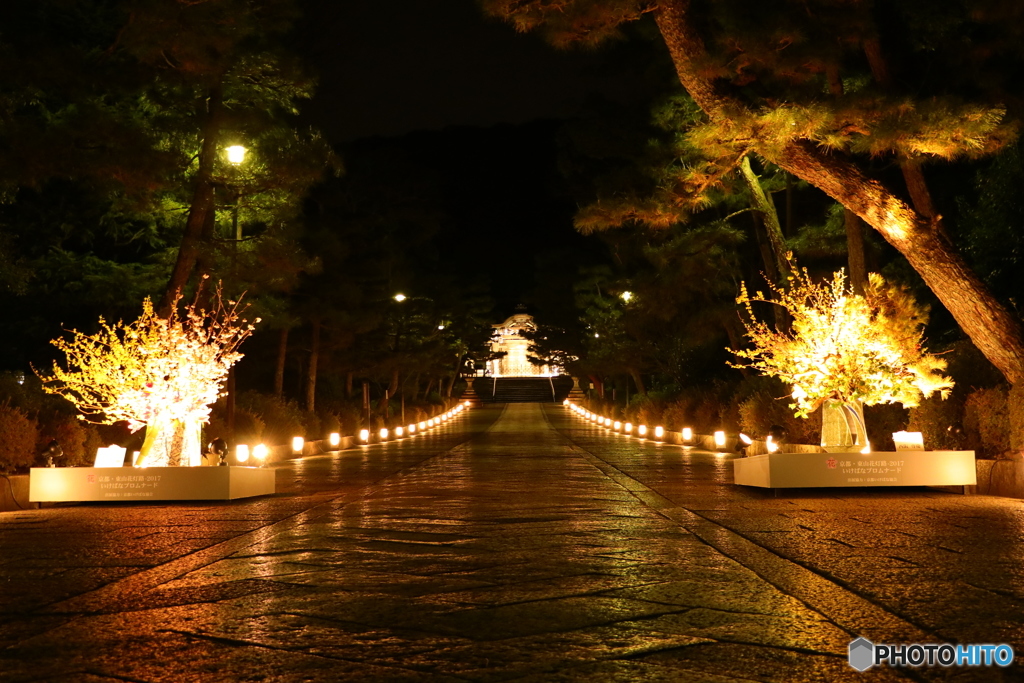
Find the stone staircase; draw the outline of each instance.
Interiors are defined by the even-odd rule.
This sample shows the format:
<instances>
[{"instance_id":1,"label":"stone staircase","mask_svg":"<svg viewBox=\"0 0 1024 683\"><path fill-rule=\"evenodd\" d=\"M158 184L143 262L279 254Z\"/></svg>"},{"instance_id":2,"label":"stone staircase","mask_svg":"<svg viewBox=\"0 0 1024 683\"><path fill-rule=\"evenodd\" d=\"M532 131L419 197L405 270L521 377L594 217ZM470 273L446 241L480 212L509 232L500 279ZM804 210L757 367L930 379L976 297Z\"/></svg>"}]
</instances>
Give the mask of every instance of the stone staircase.
<instances>
[{"instance_id":1,"label":"stone staircase","mask_svg":"<svg viewBox=\"0 0 1024 683\"><path fill-rule=\"evenodd\" d=\"M483 403L515 403L532 402L547 403L563 401L568 395L573 385L572 378L561 376L550 379L545 377L511 378L498 378L495 383L494 378L477 378L473 384L473 389ZM554 398L552 394L552 382L555 389Z\"/></svg>"}]
</instances>

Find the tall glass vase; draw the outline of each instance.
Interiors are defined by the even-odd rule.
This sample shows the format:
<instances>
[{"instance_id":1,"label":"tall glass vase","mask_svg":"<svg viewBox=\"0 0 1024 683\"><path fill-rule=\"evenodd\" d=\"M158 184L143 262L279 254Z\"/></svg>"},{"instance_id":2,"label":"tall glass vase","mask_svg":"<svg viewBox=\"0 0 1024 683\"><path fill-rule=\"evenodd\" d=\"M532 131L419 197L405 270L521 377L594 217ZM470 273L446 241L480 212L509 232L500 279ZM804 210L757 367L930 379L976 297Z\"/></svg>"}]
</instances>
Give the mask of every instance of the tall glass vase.
<instances>
[{"instance_id":1,"label":"tall glass vase","mask_svg":"<svg viewBox=\"0 0 1024 683\"><path fill-rule=\"evenodd\" d=\"M147 424L145 439L136 465L147 467L174 466L197 466L201 464L201 424L197 421L186 421L167 419L163 420L157 419Z\"/></svg>"},{"instance_id":2,"label":"tall glass vase","mask_svg":"<svg viewBox=\"0 0 1024 683\"><path fill-rule=\"evenodd\" d=\"M821 446L828 452L859 452L867 446L867 435L863 415L863 406L858 402L845 402L834 400L825 403L822 407L823 413Z\"/></svg>"}]
</instances>

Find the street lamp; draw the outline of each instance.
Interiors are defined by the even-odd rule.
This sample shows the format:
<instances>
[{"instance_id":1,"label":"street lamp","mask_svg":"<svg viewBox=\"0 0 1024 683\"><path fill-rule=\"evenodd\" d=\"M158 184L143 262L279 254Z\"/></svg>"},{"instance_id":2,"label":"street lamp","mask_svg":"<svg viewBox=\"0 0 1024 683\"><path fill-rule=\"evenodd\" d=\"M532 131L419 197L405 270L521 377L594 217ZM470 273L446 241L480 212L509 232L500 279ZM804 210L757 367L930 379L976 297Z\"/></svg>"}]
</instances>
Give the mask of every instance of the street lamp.
<instances>
[{"instance_id":1,"label":"street lamp","mask_svg":"<svg viewBox=\"0 0 1024 683\"><path fill-rule=\"evenodd\" d=\"M399 293L393 296L394 300L400 303L405 301L407 299L406 295L402 294L403 293Z\"/></svg>"},{"instance_id":2,"label":"street lamp","mask_svg":"<svg viewBox=\"0 0 1024 683\"><path fill-rule=\"evenodd\" d=\"M626 303L629 303L633 297L633 292L626 290L628 291L623 291L620 295L621 299Z\"/></svg>"},{"instance_id":3,"label":"street lamp","mask_svg":"<svg viewBox=\"0 0 1024 683\"><path fill-rule=\"evenodd\" d=\"M227 148L227 161L237 166L246 160L246 154L248 151L245 147L240 144L233 144Z\"/></svg>"}]
</instances>

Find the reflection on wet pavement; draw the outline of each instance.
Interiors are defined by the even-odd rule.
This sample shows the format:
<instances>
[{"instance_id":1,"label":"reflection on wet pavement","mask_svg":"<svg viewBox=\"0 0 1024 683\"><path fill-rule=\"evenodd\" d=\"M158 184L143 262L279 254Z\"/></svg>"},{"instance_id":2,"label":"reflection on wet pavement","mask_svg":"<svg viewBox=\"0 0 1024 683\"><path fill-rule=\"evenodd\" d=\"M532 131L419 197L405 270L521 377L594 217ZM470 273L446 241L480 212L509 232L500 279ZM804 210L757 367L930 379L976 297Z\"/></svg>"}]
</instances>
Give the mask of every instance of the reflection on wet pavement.
<instances>
[{"instance_id":1,"label":"reflection on wet pavement","mask_svg":"<svg viewBox=\"0 0 1024 683\"><path fill-rule=\"evenodd\" d=\"M209 681L457 680L828 681L861 679L846 663L846 644L864 627L872 636L958 634L959 624L935 624L908 607L927 598L942 605L942 588L958 574L931 579L936 589L893 598L885 577L930 568L918 540L894 549L892 530L877 534L880 515L899 515L900 497L777 499L732 488L726 458L607 436L571 420L558 406L516 404L482 409L424 439L358 449L281 465L278 484L288 494L252 501L210 506L76 506L0 516L0 574L7 586L0 600L0 678L6 681L66 680ZM1020 625L1015 598L994 609L1007 628ZM928 536L915 501L907 531ZM908 680L894 670L874 669L871 681ZM940 494L918 494L932 506L965 501ZM939 512L931 524L945 528L956 517ZM951 535L946 544L967 544L967 532ZM925 672L914 677L939 680L950 672ZM1014 552L1001 558L1021 575ZM865 563L879 573L872 578L861 574ZM1005 632L990 626L988 643ZM851 505L864 520L850 521Z\"/></svg>"}]
</instances>

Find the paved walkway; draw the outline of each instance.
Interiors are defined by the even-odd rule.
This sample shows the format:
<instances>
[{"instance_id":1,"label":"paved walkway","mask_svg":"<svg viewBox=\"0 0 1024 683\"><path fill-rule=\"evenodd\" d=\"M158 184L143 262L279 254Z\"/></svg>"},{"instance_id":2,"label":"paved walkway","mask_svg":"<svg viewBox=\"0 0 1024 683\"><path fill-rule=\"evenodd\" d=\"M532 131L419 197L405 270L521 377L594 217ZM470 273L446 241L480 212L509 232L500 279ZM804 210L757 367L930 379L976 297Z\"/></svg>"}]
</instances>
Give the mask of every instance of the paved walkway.
<instances>
[{"instance_id":1,"label":"paved walkway","mask_svg":"<svg viewBox=\"0 0 1024 683\"><path fill-rule=\"evenodd\" d=\"M877 642L1009 642L1024 657L1024 507L1019 500L959 496L926 490L801 492L783 497L732 486L730 462L721 456L610 435L554 406L521 404L476 410L455 423L418 438L287 463L278 469L279 496L211 505L82 505L0 514L0 681L564 681L663 681L1020 680L1023 669L873 670L859 675L846 664L846 646L858 634Z\"/></svg>"}]
</instances>

